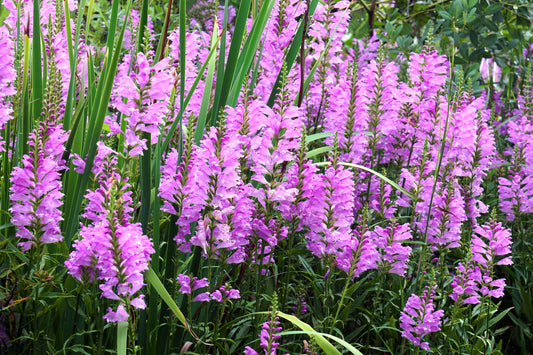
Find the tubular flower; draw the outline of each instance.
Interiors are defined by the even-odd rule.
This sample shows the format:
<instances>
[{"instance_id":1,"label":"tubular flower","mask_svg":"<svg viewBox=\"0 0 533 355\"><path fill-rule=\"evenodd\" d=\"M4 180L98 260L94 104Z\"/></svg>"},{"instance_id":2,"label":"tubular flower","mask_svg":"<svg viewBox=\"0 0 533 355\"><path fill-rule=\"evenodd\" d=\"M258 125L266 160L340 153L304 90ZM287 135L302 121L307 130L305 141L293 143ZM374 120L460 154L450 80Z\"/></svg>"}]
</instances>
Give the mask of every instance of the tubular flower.
<instances>
[{"instance_id":1,"label":"tubular flower","mask_svg":"<svg viewBox=\"0 0 533 355\"><path fill-rule=\"evenodd\" d=\"M55 126L51 124L42 123L40 127L32 133L29 143L31 151L22 157L22 167L14 167L11 178L12 185L10 190L12 206L10 210L13 215L11 221L17 228L16 237L28 240L20 243L24 251L29 250L33 244L48 244L62 240L59 223L62 219L61 214L62 199L63 195L61 191L62 186L60 172L66 168L64 162L61 158L64 150L63 145L67 138L66 134L59 125Z\"/></svg>"},{"instance_id":2,"label":"tubular flower","mask_svg":"<svg viewBox=\"0 0 533 355\"><path fill-rule=\"evenodd\" d=\"M149 57L139 52L133 61L129 55L125 56L123 63L119 67L115 87L113 93L112 105L123 114L127 124L125 130L121 130L120 124L108 117L107 121L113 134L123 134L125 139L125 146L129 155L134 156L142 155L148 144L155 144L159 135L159 128L164 122L164 118L167 114L173 80L169 72L169 59L163 60L155 64ZM140 136L143 132L151 134L150 143ZM130 64L134 69L129 72Z\"/></svg>"},{"instance_id":3,"label":"tubular flower","mask_svg":"<svg viewBox=\"0 0 533 355\"><path fill-rule=\"evenodd\" d=\"M404 276L407 269L407 265L412 247L402 245L402 241L407 240L412 238L411 232L408 224L398 225L397 223L393 223L393 225L386 228L376 227L373 233L374 243L381 251L381 264L388 272Z\"/></svg>"},{"instance_id":4,"label":"tubular flower","mask_svg":"<svg viewBox=\"0 0 533 355\"><path fill-rule=\"evenodd\" d=\"M412 294L409 298L400 317L402 331L401 335L409 340L415 345L424 350L429 350L430 348L428 342L423 342L422 340L427 334L439 331L444 311L440 310L434 311L435 307L433 300L436 287L432 287L425 290L422 297Z\"/></svg>"},{"instance_id":5,"label":"tubular flower","mask_svg":"<svg viewBox=\"0 0 533 355\"><path fill-rule=\"evenodd\" d=\"M278 334L282 329L279 322L277 317L272 317L262 325L262 329L260 335L260 345L264 350L266 355L276 355L276 350L279 345L277 341L281 336Z\"/></svg>"},{"instance_id":6,"label":"tubular flower","mask_svg":"<svg viewBox=\"0 0 533 355\"><path fill-rule=\"evenodd\" d=\"M16 73L14 69L14 42L10 37L6 27L0 27L0 130L4 129L5 123L11 119L12 109L11 105L6 98L7 97L15 94L13 83L16 77ZM0 135L0 152L2 152L4 143Z\"/></svg>"},{"instance_id":7,"label":"tubular flower","mask_svg":"<svg viewBox=\"0 0 533 355\"><path fill-rule=\"evenodd\" d=\"M73 251L65 264L70 274L80 281L85 274L96 275L101 282L100 287L103 297L119 301L119 305L116 311L110 310L104 317L108 322L123 321L127 319L127 312L123 305L130 305L136 308L145 308L144 295L138 295L138 291L144 286L142 273L147 270L150 256L154 251L151 240L143 233L140 223L132 224L131 192L127 179L123 179L112 166L117 163L112 157L104 165L104 171L99 177L99 187L93 191L89 190L85 197L89 200L84 215L91 223L80 230L81 239L75 242Z\"/></svg>"}]
</instances>

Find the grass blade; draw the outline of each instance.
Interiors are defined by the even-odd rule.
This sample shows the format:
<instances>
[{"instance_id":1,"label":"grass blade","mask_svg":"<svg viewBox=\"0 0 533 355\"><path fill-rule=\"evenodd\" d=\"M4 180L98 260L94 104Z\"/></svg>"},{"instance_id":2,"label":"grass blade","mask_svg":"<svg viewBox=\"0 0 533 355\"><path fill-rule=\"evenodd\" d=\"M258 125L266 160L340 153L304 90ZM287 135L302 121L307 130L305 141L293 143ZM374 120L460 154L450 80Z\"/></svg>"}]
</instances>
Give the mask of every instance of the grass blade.
<instances>
[{"instance_id":1,"label":"grass blade","mask_svg":"<svg viewBox=\"0 0 533 355\"><path fill-rule=\"evenodd\" d=\"M344 162L339 162L339 164L345 166L365 171L370 173L374 175L383 180L395 188L399 191L408 196L409 198L414 199L414 196L395 182L384 175L374 170L369 168L362 165L352 163ZM322 163L317 163L318 166L328 165L331 163L329 162L320 162Z\"/></svg>"},{"instance_id":2,"label":"grass blade","mask_svg":"<svg viewBox=\"0 0 533 355\"><path fill-rule=\"evenodd\" d=\"M334 147L330 146L322 146L324 147L320 147L307 152L305 156L309 159L315 156L325 153L334 149Z\"/></svg>"},{"instance_id":3,"label":"grass blade","mask_svg":"<svg viewBox=\"0 0 533 355\"><path fill-rule=\"evenodd\" d=\"M211 346L213 344L208 344L202 341L194 332L190 327L185 317L168 292L160 280L151 267L149 267L145 274L146 281L153 286L159 295L171 310L177 318L185 327L192 336L197 340L205 345Z\"/></svg>"},{"instance_id":4,"label":"grass blade","mask_svg":"<svg viewBox=\"0 0 533 355\"><path fill-rule=\"evenodd\" d=\"M249 72L251 64L256 55L257 49L274 5L275 0L266 0L263 4L259 15L255 20L249 35L238 59L236 70L237 74L232 79L231 88L228 94L227 104L231 106L235 106L239 95L241 91L244 79L247 73Z\"/></svg>"},{"instance_id":5,"label":"grass blade","mask_svg":"<svg viewBox=\"0 0 533 355\"><path fill-rule=\"evenodd\" d=\"M117 355L126 355L127 351L127 340L128 326L128 322L126 321L122 321L124 322L119 322L117 325Z\"/></svg>"},{"instance_id":6,"label":"grass blade","mask_svg":"<svg viewBox=\"0 0 533 355\"><path fill-rule=\"evenodd\" d=\"M279 335L284 336L282 335L304 334L311 336L315 335L316 336L320 335L321 336L332 339L344 347L353 354L358 355L364 355L353 346L344 340L333 335L325 333L314 332L310 331L284 331L286 332L276 333Z\"/></svg>"},{"instance_id":7,"label":"grass blade","mask_svg":"<svg viewBox=\"0 0 533 355\"><path fill-rule=\"evenodd\" d=\"M311 326L292 315L286 314L279 311L275 314L289 321L296 326L304 331L308 334L313 337L317 344L326 354L330 355L332 354L339 355L341 354L328 340L324 338L323 334L316 332Z\"/></svg>"},{"instance_id":8,"label":"grass blade","mask_svg":"<svg viewBox=\"0 0 533 355\"><path fill-rule=\"evenodd\" d=\"M222 82L221 86L216 85L215 100L211 113L213 118L211 121L215 124L218 122L218 114L220 107L225 106L228 95L232 82L242 42L250 8L251 0L242 0L240 4L235 25L235 29L231 41L230 49L228 55L228 59L222 76L219 70L217 80ZM225 56L221 46L220 58Z\"/></svg>"},{"instance_id":9,"label":"grass blade","mask_svg":"<svg viewBox=\"0 0 533 355\"><path fill-rule=\"evenodd\" d=\"M209 62L208 71L205 83L204 91L200 109L197 123L195 133L195 140L196 144L199 144L204 132L205 127L208 108L211 100L212 88L215 67L216 65L216 57L213 55ZM218 35L218 25L216 20L212 23L214 23L212 36L211 39L211 49L216 48L216 46Z\"/></svg>"},{"instance_id":10,"label":"grass blade","mask_svg":"<svg viewBox=\"0 0 533 355\"><path fill-rule=\"evenodd\" d=\"M31 74L32 88L33 116L34 122L38 122L42 112L43 98L43 68L41 48L41 35L40 12L40 0L33 0L33 16L32 51L32 63Z\"/></svg>"}]
</instances>

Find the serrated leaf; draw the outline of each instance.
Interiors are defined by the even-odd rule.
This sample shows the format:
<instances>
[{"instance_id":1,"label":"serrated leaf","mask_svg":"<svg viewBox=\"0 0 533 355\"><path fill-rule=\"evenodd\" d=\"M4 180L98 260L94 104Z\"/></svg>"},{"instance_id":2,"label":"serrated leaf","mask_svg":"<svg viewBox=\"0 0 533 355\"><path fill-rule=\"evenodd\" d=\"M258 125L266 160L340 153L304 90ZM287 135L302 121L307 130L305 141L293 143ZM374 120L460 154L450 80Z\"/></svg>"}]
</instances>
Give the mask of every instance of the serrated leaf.
<instances>
[{"instance_id":1,"label":"serrated leaf","mask_svg":"<svg viewBox=\"0 0 533 355\"><path fill-rule=\"evenodd\" d=\"M502 319L507 313L513 309L515 308L513 307L511 307L501 312L496 316L491 319L490 318L489 324L489 328L491 327Z\"/></svg>"}]
</instances>

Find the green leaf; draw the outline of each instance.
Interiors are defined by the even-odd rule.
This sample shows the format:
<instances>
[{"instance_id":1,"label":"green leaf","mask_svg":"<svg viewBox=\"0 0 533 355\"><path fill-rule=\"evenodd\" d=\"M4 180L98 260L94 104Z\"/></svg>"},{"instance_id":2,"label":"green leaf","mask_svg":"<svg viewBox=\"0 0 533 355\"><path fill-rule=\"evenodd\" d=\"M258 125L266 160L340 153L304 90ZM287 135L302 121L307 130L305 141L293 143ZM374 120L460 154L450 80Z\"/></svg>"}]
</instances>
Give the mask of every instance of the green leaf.
<instances>
[{"instance_id":1,"label":"green leaf","mask_svg":"<svg viewBox=\"0 0 533 355\"><path fill-rule=\"evenodd\" d=\"M374 170L358 164L349 163L345 162L339 162L339 164L345 166L350 167L369 172L383 180L412 199L414 198L414 196L402 187L395 182L388 178L382 174ZM317 163L317 165L327 165L331 164L328 162L324 162L326 163Z\"/></svg>"},{"instance_id":2,"label":"green leaf","mask_svg":"<svg viewBox=\"0 0 533 355\"><path fill-rule=\"evenodd\" d=\"M213 82L214 73L216 65L216 58L214 55L209 61L208 71L205 83L204 91L195 132L195 140L196 144L199 144L204 132L205 127L208 108L211 101L212 88ZM218 30L218 24L216 20L212 22L214 23L212 36L211 39L211 50L217 46Z\"/></svg>"},{"instance_id":3,"label":"green leaf","mask_svg":"<svg viewBox=\"0 0 533 355\"><path fill-rule=\"evenodd\" d=\"M217 75L217 83L215 91L215 98L212 110L212 116L215 118L211 120L215 123L217 122L218 112L219 108L225 106L226 102L231 86L244 35L244 31L248 17L248 13L250 8L251 0L241 0L235 24L235 29L231 39L231 43L228 55L225 69L221 77L221 74L220 66ZM222 53L220 57L225 56Z\"/></svg>"},{"instance_id":4,"label":"green leaf","mask_svg":"<svg viewBox=\"0 0 533 355\"><path fill-rule=\"evenodd\" d=\"M10 223L8 223L0 226L0 230L6 229L11 227L14 225Z\"/></svg>"},{"instance_id":5,"label":"green leaf","mask_svg":"<svg viewBox=\"0 0 533 355\"><path fill-rule=\"evenodd\" d=\"M472 8L476 5L478 1L476 0L469 0L468 3L468 8Z\"/></svg>"},{"instance_id":6,"label":"green leaf","mask_svg":"<svg viewBox=\"0 0 533 355\"><path fill-rule=\"evenodd\" d=\"M446 20L451 21L453 20L453 18L447 11L443 10L439 11L438 10L438 14L443 18Z\"/></svg>"},{"instance_id":7,"label":"green leaf","mask_svg":"<svg viewBox=\"0 0 533 355\"><path fill-rule=\"evenodd\" d=\"M331 146L324 146L312 150L306 153L306 157L310 159L311 158L315 156L319 155L332 150L335 148Z\"/></svg>"},{"instance_id":8,"label":"green leaf","mask_svg":"<svg viewBox=\"0 0 533 355\"><path fill-rule=\"evenodd\" d=\"M248 73L252 62L255 57L260 41L274 5L274 0L267 0L264 1L260 12L258 16L255 20L250 33L239 56L236 67L235 75L232 79L231 86L226 103L232 107L236 105L246 74Z\"/></svg>"},{"instance_id":9,"label":"green leaf","mask_svg":"<svg viewBox=\"0 0 533 355\"><path fill-rule=\"evenodd\" d=\"M147 282L152 285L159 295L171 310L177 318L185 327L194 338L199 341L206 345L212 346L212 344L208 344L200 340L190 327L185 317L168 292L163 285L160 279L155 273L150 266L145 273L145 277Z\"/></svg>"},{"instance_id":10,"label":"green leaf","mask_svg":"<svg viewBox=\"0 0 533 355\"><path fill-rule=\"evenodd\" d=\"M40 12L40 5L38 0L33 0L33 13L32 56L32 64L31 75L32 87L31 87L33 107L33 116L34 122L38 122L41 115L42 109L44 92L43 83L43 64L41 60L41 35Z\"/></svg>"},{"instance_id":11,"label":"green leaf","mask_svg":"<svg viewBox=\"0 0 533 355\"><path fill-rule=\"evenodd\" d=\"M283 313L279 311L275 314L289 321L296 326L309 334L316 342L319 347L328 355L332 354L336 354L340 355L341 353L326 339L324 337L321 333L316 332L311 326L294 316Z\"/></svg>"},{"instance_id":12,"label":"green leaf","mask_svg":"<svg viewBox=\"0 0 533 355\"><path fill-rule=\"evenodd\" d=\"M328 137L332 136L334 134L331 132L319 132L321 133L317 133L307 136L306 137L305 142L308 143Z\"/></svg>"},{"instance_id":13,"label":"green leaf","mask_svg":"<svg viewBox=\"0 0 533 355\"><path fill-rule=\"evenodd\" d=\"M128 322L126 321L122 321L124 322L119 322L117 325L117 355L126 355L127 351L127 340L128 326Z\"/></svg>"},{"instance_id":14,"label":"green leaf","mask_svg":"<svg viewBox=\"0 0 533 355\"><path fill-rule=\"evenodd\" d=\"M490 319L489 324L489 328L490 328L498 322L510 311L515 307L511 307L499 313L494 317Z\"/></svg>"},{"instance_id":15,"label":"green leaf","mask_svg":"<svg viewBox=\"0 0 533 355\"><path fill-rule=\"evenodd\" d=\"M484 13L487 15L493 14L499 11L503 8L503 4L499 2L498 3L494 3L490 5L485 9L484 8Z\"/></svg>"},{"instance_id":16,"label":"green leaf","mask_svg":"<svg viewBox=\"0 0 533 355\"><path fill-rule=\"evenodd\" d=\"M337 342L343 346L349 351L353 354L357 355L361 355L363 354L359 351L353 346L344 340L333 335L325 333L314 332L310 331L284 331L286 332L277 333L277 335L281 335L281 336L285 335L302 334L306 334L311 336L314 335L318 335L329 338L336 341Z\"/></svg>"}]
</instances>

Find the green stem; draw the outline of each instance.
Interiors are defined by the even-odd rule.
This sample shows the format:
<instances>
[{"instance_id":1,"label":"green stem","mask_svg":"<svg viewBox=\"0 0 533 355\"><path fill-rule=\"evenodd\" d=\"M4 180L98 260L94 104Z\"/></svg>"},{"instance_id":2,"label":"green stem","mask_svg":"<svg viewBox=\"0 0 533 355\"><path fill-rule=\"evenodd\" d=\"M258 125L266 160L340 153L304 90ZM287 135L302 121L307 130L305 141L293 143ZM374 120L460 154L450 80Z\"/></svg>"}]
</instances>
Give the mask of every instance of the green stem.
<instances>
[{"instance_id":1,"label":"green stem","mask_svg":"<svg viewBox=\"0 0 533 355\"><path fill-rule=\"evenodd\" d=\"M117 355L126 355L127 351L127 340L128 326L129 322L125 321L117 323Z\"/></svg>"},{"instance_id":2,"label":"green stem","mask_svg":"<svg viewBox=\"0 0 533 355\"><path fill-rule=\"evenodd\" d=\"M349 285L350 281L350 277L353 273L352 269L350 272L346 277L346 280L341 297L340 301L337 308L333 322L330 329L330 334L332 334L333 329L335 326L339 315L343 305Z\"/></svg>"}]
</instances>

